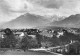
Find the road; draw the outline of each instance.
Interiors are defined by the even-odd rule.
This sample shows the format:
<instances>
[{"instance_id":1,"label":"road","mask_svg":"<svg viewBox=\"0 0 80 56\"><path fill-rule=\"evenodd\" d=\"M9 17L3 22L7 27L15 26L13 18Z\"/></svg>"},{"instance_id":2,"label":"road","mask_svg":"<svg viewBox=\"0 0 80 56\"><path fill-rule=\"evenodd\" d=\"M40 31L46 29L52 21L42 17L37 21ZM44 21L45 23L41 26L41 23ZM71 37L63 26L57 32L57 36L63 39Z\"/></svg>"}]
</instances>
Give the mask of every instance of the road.
<instances>
[{"instance_id":1,"label":"road","mask_svg":"<svg viewBox=\"0 0 80 56\"><path fill-rule=\"evenodd\" d=\"M42 51L30 51L28 50L24 52L23 50L16 50L16 49L11 51L11 50L6 49L8 50L4 51L0 51L0 55L55 55L53 54L48 52Z\"/></svg>"}]
</instances>

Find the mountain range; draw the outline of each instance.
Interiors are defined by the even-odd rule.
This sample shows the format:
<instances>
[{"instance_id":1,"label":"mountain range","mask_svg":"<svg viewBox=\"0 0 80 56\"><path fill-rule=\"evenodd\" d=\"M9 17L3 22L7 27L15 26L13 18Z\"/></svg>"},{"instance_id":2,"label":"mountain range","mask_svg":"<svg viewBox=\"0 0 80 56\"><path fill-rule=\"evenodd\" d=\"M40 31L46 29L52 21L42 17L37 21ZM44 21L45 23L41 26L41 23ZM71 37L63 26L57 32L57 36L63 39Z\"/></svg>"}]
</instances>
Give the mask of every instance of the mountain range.
<instances>
[{"instance_id":1,"label":"mountain range","mask_svg":"<svg viewBox=\"0 0 80 56\"><path fill-rule=\"evenodd\" d=\"M52 26L65 27L70 27L79 28L80 26L80 14L72 15L62 20L58 21L50 22L48 18L48 21L45 17L41 16L28 13L27 13L23 15L22 15L15 19L11 21L5 23L0 26L3 28L20 28L18 29L23 28L29 28L38 27L36 28L41 27L45 28L43 27L47 26ZM60 19L62 18L58 17L56 18ZM54 18L55 18L55 17L54 16Z\"/></svg>"},{"instance_id":2,"label":"mountain range","mask_svg":"<svg viewBox=\"0 0 80 56\"><path fill-rule=\"evenodd\" d=\"M42 16L30 14L28 12L27 14L19 16L19 17L11 21L7 22L0 26L3 28L19 28L17 29L24 28L32 28L38 26L44 25L50 21L46 20L46 18Z\"/></svg>"},{"instance_id":3,"label":"mountain range","mask_svg":"<svg viewBox=\"0 0 80 56\"><path fill-rule=\"evenodd\" d=\"M80 26L80 14L75 14L77 15L72 15L64 19L64 20L52 22L50 24L51 26L55 25L54 26L67 27L79 28Z\"/></svg>"}]
</instances>

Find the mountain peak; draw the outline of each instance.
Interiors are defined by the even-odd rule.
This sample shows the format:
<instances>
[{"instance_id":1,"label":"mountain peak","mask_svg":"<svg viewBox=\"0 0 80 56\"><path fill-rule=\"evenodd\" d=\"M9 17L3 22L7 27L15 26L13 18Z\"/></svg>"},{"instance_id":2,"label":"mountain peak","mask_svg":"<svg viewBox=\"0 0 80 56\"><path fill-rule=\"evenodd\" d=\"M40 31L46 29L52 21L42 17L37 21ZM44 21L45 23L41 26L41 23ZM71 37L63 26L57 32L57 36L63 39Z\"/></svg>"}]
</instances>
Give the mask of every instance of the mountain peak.
<instances>
[{"instance_id":1,"label":"mountain peak","mask_svg":"<svg viewBox=\"0 0 80 56\"><path fill-rule=\"evenodd\" d=\"M63 20L59 21L56 21L52 23L49 24L51 25L61 26L66 27L80 27L79 23L80 25L80 14L75 14L77 15L72 15L68 17Z\"/></svg>"},{"instance_id":2,"label":"mountain peak","mask_svg":"<svg viewBox=\"0 0 80 56\"><path fill-rule=\"evenodd\" d=\"M50 21L46 20L46 18L42 16L31 14L27 13L27 14L22 15L15 19L6 23L0 27L7 28L5 27L10 28L30 28L38 26L44 25Z\"/></svg>"}]
</instances>

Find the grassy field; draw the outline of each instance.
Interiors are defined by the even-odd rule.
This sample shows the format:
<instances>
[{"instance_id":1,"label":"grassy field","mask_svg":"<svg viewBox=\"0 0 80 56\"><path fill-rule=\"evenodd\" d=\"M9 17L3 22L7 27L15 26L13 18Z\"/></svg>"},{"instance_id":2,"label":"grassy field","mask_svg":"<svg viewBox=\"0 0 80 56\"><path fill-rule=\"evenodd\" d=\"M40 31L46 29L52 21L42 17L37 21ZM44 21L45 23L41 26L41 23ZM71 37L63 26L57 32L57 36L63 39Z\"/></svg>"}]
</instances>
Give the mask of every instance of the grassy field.
<instances>
[{"instance_id":1,"label":"grassy field","mask_svg":"<svg viewBox=\"0 0 80 56\"><path fill-rule=\"evenodd\" d=\"M16 49L12 50L6 48L0 49L0 55L55 55L48 52L42 51L32 51L26 50L24 53L24 51L20 49L18 50Z\"/></svg>"}]
</instances>

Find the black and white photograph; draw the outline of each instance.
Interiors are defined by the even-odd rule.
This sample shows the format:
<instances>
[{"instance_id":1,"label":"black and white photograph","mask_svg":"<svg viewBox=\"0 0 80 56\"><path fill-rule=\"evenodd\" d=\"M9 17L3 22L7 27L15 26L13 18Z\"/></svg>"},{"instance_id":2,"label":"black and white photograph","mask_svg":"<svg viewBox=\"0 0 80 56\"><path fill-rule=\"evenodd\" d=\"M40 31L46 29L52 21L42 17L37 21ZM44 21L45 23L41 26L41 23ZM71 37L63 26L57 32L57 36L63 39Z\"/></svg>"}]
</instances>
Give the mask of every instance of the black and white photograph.
<instances>
[{"instance_id":1,"label":"black and white photograph","mask_svg":"<svg viewBox=\"0 0 80 56\"><path fill-rule=\"evenodd\" d=\"M80 0L0 0L0 55L80 55Z\"/></svg>"}]
</instances>

